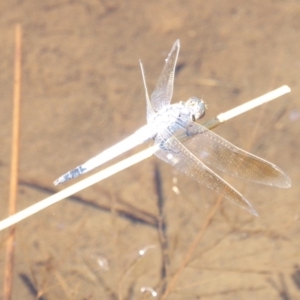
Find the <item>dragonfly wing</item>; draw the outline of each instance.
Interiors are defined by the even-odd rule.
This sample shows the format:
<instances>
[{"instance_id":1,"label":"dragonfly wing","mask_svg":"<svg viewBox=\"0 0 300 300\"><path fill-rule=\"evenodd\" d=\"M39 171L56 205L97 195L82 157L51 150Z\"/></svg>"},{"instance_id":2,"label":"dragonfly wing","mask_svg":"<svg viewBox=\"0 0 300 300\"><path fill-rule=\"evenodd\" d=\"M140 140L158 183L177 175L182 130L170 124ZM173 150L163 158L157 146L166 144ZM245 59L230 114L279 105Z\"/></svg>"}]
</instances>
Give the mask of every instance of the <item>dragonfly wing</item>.
<instances>
[{"instance_id":1,"label":"dragonfly wing","mask_svg":"<svg viewBox=\"0 0 300 300\"><path fill-rule=\"evenodd\" d=\"M164 161L175 167L178 170L184 173L197 181L202 184L219 193L239 206L252 214L256 216L258 215L256 211L248 200L244 197L236 190L215 173L203 163L195 156L174 136L164 142L160 149L155 152L155 155ZM157 141L162 140L158 136Z\"/></svg>"},{"instance_id":2,"label":"dragonfly wing","mask_svg":"<svg viewBox=\"0 0 300 300\"><path fill-rule=\"evenodd\" d=\"M159 78L155 88L150 98L151 98L152 107L156 112L166 105L170 104L173 92L174 79L175 75L175 69L178 56L180 47L180 43L178 39L174 44L168 56L163 70Z\"/></svg>"},{"instance_id":3,"label":"dragonfly wing","mask_svg":"<svg viewBox=\"0 0 300 300\"><path fill-rule=\"evenodd\" d=\"M208 129L192 121L186 129L181 129L177 134L179 138L184 144L186 148L196 155L199 159L207 164L231 175L253 181L258 183L285 188L291 187L291 180L279 167L265 160L239 148L229 142Z\"/></svg>"}]
</instances>

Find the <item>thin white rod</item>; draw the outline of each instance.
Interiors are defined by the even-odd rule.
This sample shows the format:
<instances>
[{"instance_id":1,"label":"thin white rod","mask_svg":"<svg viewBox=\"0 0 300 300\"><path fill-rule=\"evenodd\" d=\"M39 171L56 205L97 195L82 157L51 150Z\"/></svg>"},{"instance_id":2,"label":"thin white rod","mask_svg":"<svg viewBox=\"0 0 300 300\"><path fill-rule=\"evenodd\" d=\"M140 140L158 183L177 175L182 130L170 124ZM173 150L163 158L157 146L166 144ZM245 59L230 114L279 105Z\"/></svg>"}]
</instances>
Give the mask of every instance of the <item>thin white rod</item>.
<instances>
[{"instance_id":1,"label":"thin white rod","mask_svg":"<svg viewBox=\"0 0 300 300\"><path fill-rule=\"evenodd\" d=\"M285 94L290 92L292 90L286 85L283 86L266 94L265 94L257 98L245 103L230 110L224 113L218 114L217 118L220 122L224 122L230 119L248 111L256 107L273 100Z\"/></svg>"},{"instance_id":2,"label":"thin white rod","mask_svg":"<svg viewBox=\"0 0 300 300\"><path fill-rule=\"evenodd\" d=\"M77 183L29 207L23 210L0 222L0 231L11 226L44 209L90 186L111 176L127 168L152 156L157 146L153 146L115 164Z\"/></svg>"}]
</instances>

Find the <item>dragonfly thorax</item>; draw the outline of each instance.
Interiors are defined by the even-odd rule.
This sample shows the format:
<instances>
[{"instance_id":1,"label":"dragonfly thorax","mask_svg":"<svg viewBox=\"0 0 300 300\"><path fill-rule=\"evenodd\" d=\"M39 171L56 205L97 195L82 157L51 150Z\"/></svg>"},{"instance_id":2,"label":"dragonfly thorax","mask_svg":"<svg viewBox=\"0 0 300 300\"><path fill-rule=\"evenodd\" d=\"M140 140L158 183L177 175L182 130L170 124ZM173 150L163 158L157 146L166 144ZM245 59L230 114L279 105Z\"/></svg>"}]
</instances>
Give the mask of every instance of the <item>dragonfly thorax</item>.
<instances>
[{"instance_id":1,"label":"dragonfly thorax","mask_svg":"<svg viewBox=\"0 0 300 300\"><path fill-rule=\"evenodd\" d=\"M204 116L206 108L206 104L203 100L193 97L184 102L182 101L178 103L166 105L155 114L149 125L152 127L153 132L159 133L166 130L170 134L174 134L178 129L182 128L186 128L189 123L193 121L197 120Z\"/></svg>"}]
</instances>

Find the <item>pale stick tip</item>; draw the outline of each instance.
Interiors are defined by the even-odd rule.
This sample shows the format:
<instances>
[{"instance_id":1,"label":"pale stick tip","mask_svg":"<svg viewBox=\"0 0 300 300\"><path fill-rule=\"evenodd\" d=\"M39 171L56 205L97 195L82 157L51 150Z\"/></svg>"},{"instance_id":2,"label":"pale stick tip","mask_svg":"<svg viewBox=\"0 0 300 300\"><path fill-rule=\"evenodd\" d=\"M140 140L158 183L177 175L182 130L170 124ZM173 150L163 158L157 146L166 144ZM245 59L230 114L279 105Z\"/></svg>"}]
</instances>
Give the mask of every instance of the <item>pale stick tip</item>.
<instances>
[{"instance_id":1,"label":"pale stick tip","mask_svg":"<svg viewBox=\"0 0 300 300\"><path fill-rule=\"evenodd\" d=\"M220 122L224 122L239 115L248 111L256 107L273 100L278 98L291 91L290 87L286 85L283 86L265 94L259 97L249 101L226 112L218 115L217 118Z\"/></svg>"},{"instance_id":2,"label":"pale stick tip","mask_svg":"<svg viewBox=\"0 0 300 300\"><path fill-rule=\"evenodd\" d=\"M285 91L287 93L291 92L291 88L289 86L285 85L280 88L278 88L283 90L281 91Z\"/></svg>"}]
</instances>

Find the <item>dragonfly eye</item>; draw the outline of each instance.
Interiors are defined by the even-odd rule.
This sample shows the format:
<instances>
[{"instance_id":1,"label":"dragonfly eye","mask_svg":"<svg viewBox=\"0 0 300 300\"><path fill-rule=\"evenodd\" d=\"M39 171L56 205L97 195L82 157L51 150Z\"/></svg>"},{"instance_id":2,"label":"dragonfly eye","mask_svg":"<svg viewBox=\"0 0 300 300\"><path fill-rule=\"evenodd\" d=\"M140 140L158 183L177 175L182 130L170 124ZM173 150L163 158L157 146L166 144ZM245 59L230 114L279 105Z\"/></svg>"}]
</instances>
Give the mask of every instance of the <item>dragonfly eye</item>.
<instances>
[{"instance_id":1,"label":"dragonfly eye","mask_svg":"<svg viewBox=\"0 0 300 300\"><path fill-rule=\"evenodd\" d=\"M199 99L195 97L192 97L187 100L186 105L191 108L192 118L193 121L197 120L201 118L205 115L206 107L207 109L205 102L201 99Z\"/></svg>"}]
</instances>

